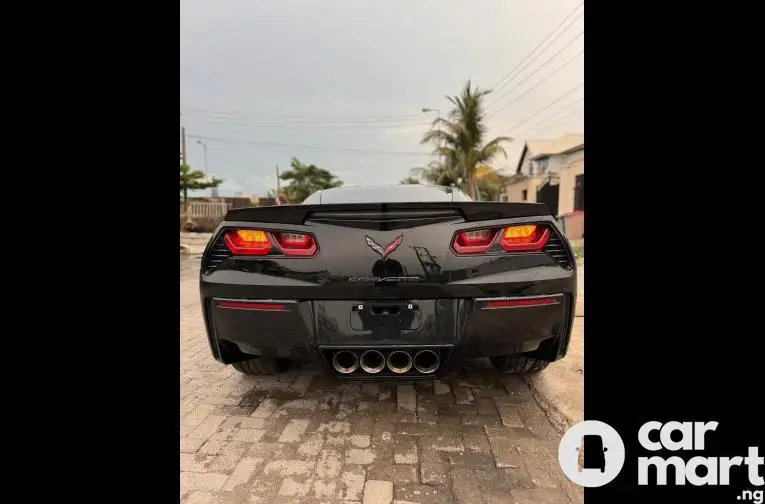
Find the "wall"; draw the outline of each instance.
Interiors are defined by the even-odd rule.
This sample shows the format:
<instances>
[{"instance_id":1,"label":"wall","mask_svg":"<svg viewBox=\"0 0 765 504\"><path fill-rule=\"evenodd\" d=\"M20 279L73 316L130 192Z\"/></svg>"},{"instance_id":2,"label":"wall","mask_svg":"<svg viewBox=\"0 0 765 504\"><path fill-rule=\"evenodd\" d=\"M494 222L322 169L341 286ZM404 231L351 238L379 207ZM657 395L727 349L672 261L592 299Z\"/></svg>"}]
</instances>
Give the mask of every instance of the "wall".
<instances>
[{"instance_id":1,"label":"wall","mask_svg":"<svg viewBox=\"0 0 765 504\"><path fill-rule=\"evenodd\" d=\"M188 212L191 219L191 223L186 222L184 214L184 206L182 202L180 204L180 229L184 231L205 232L212 232L223 219L229 207L226 202L218 202L188 201Z\"/></svg>"},{"instance_id":2,"label":"wall","mask_svg":"<svg viewBox=\"0 0 765 504\"><path fill-rule=\"evenodd\" d=\"M522 202L535 203L537 187L546 176L547 175L535 175L508 185L506 189L507 202ZM527 199L523 201L522 193L523 189L527 191Z\"/></svg>"},{"instance_id":3,"label":"wall","mask_svg":"<svg viewBox=\"0 0 765 504\"><path fill-rule=\"evenodd\" d=\"M562 217L565 234L569 240L575 240L584 238L584 212L570 212Z\"/></svg>"},{"instance_id":4,"label":"wall","mask_svg":"<svg viewBox=\"0 0 765 504\"><path fill-rule=\"evenodd\" d=\"M562 215L574 211L574 203L575 181L576 175L584 173L584 166L583 151L581 151L581 155L577 157L571 157L569 163L560 169L559 176L559 214Z\"/></svg>"}]
</instances>

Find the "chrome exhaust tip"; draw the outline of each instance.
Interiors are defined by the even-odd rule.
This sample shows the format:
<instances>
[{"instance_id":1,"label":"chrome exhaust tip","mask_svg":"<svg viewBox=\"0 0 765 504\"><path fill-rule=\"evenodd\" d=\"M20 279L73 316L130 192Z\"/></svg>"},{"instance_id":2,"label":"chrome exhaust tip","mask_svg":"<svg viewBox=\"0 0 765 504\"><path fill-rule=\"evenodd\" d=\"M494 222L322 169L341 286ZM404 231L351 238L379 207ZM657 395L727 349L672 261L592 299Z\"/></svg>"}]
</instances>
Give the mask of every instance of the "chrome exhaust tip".
<instances>
[{"instance_id":1,"label":"chrome exhaust tip","mask_svg":"<svg viewBox=\"0 0 765 504\"><path fill-rule=\"evenodd\" d=\"M359 361L361 369L367 373L374 374L381 372L386 367L386 360L383 354L376 350L367 350L360 357Z\"/></svg>"},{"instance_id":2,"label":"chrome exhaust tip","mask_svg":"<svg viewBox=\"0 0 765 504\"><path fill-rule=\"evenodd\" d=\"M397 350L389 353L387 360L387 366L389 370L397 374L402 374L407 372L413 367L413 361L412 357L408 352Z\"/></svg>"},{"instance_id":3,"label":"chrome exhaust tip","mask_svg":"<svg viewBox=\"0 0 765 504\"><path fill-rule=\"evenodd\" d=\"M338 372L344 374L350 374L357 370L359 366L359 362L357 357L354 352L344 350L335 353L332 360L333 368Z\"/></svg>"},{"instance_id":4,"label":"chrome exhaust tip","mask_svg":"<svg viewBox=\"0 0 765 504\"><path fill-rule=\"evenodd\" d=\"M422 350L417 352L413 361L415 369L422 374L430 374L436 371L440 364L440 358L437 352L430 350Z\"/></svg>"}]
</instances>

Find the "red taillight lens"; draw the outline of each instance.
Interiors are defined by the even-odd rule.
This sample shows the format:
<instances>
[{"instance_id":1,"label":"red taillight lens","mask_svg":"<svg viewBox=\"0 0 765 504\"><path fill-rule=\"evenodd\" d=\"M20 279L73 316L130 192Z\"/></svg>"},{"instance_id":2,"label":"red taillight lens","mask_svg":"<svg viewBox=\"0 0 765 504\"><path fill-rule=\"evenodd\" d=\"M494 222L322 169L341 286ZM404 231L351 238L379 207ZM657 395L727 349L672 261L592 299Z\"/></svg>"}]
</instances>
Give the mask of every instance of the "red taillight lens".
<instances>
[{"instance_id":1,"label":"red taillight lens","mask_svg":"<svg viewBox=\"0 0 765 504\"><path fill-rule=\"evenodd\" d=\"M483 229L479 230L475 230L459 232L454 239L453 246L454 251L458 254L474 254L486 252L492 245L497 235L498 229Z\"/></svg>"},{"instance_id":2,"label":"red taillight lens","mask_svg":"<svg viewBox=\"0 0 765 504\"><path fill-rule=\"evenodd\" d=\"M503 252L522 252L541 251L546 244L550 236L550 229L544 225L531 224L506 227L465 231L460 232L455 236L452 246L453 251L459 255L467 255L487 253L497 242Z\"/></svg>"},{"instance_id":3,"label":"red taillight lens","mask_svg":"<svg viewBox=\"0 0 765 504\"><path fill-rule=\"evenodd\" d=\"M228 230L224 236L225 242L229 250L235 255L269 255L276 245L286 256L313 256L317 250L317 244L314 237L310 234L244 229Z\"/></svg>"},{"instance_id":4,"label":"red taillight lens","mask_svg":"<svg viewBox=\"0 0 765 504\"><path fill-rule=\"evenodd\" d=\"M499 243L503 250L510 252L535 251L541 250L546 244L550 235L550 230L545 226L531 224L529 225L514 226L505 228L502 232L502 236Z\"/></svg>"},{"instance_id":5,"label":"red taillight lens","mask_svg":"<svg viewBox=\"0 0 765 504\"><path fill-rule=\"evenodd\" d=\"M286 311L286 306L283 304L274 303L252 302L220 301L216 307L220 308L246 310L269 311Z\"/></svg>"},{"instance_id":6,"label":"red taillight lens","mask_svg":"<svg viewBox=\"0 0 765 504\"><path fill-rule=\"evenodd\" d=\"M268 235L266 232L260 230L240 229L226 232L224 239L227 246L232 253L236 255L265 255L269 253L273 247Z\"/></svg>"},{"instance_id":7,"label":"red taillight lens","mask_svg":"<svg viewBox=\"0 0 765 504\"><path fill-rule=\"evenodd\" d=\"M315 254L317 250L316 241L312 235L299 233L285 232L274 232L273 235L280 249L288 256L311 256Z\"/></svg>"}]
</instances>

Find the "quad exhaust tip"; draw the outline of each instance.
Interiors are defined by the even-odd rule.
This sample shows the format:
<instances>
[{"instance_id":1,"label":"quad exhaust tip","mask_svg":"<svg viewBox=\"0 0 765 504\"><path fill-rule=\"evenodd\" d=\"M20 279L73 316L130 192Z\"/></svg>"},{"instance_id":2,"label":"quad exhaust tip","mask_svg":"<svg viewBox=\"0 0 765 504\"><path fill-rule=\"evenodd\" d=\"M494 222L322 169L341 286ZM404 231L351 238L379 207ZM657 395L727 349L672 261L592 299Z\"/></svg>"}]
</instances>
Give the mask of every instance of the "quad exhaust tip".
<instances>
[{"instance_id":1,"label":"quad exhaust tip","mask_svg":"<svg viewBox=\"0 0 765 504\"><path fill-rule=\"evenodd\" d=\"M376 374L385 369L386 364L386 360L383 354L376 350L366 350L361 356L359 360L360 366L362 370L370 374Z\"/></svg>"},{"instance_id":2,"label":"quad exhaust tip","mask_svg":"<svg viewBox=\"0 0 765 504\"><path fill-rule=\"evenodd\" d=\"M431 350L420 350L415 355L413 362L414 368L419 372L423 374L430 374L436 371L440 364L440 359L439 354Z\"/></svg>"},{"instance_id":3,"label":"quad exhaust tip","mask_svg":"<svg viewBox=\"0 0 765 504\"><path fill-rule=\"evenodd\" d=\"M413 357L407 352L399 350L395 350L388 355L387 364L388 369L394 373L401 374L408 372L413 366Z\"/></svg>"},{"instance_id":4,"label":"quad exhaust tip","mask_svg":"<svg viewBox=\"0 0 765 504\"><path fill-rule=\"evenodd\" d=\"M359 366L359 361L355 353L348 351L339 351L334 354L333 359L333 368L338 372L342 374L350 374L356 371Z\"/></svg>"}]
</instances>

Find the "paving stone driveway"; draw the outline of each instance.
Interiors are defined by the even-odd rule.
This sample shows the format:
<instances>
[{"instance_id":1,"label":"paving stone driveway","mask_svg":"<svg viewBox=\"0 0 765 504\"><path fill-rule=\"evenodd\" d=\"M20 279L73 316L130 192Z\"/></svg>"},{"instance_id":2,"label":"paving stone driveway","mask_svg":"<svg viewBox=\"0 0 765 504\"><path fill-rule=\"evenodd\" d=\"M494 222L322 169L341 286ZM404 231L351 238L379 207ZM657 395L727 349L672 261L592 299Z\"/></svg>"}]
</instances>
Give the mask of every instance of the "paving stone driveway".
<instances>
[{"instance_id":1,"label":"paving stone driveway","mask_svg":"<svg viewBox=\"0 0 765 504\"><path fill-rule=\"evenodd\" d=\"M181 270L181 314L180 495L182 504L305 503L469 503L474 504L581 503L583 494L564 477L556 461L559 436L531 396L527 386L515 376L502 376L479 362L439 381L416 382L342 383L317 366L308 366L278 377L248 377L214 361L209 352L200 313L196 269L193 262Z\"/></svg>"}]
</instances>

